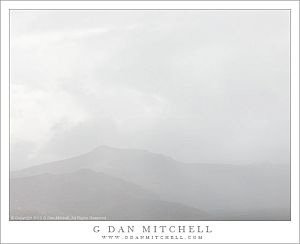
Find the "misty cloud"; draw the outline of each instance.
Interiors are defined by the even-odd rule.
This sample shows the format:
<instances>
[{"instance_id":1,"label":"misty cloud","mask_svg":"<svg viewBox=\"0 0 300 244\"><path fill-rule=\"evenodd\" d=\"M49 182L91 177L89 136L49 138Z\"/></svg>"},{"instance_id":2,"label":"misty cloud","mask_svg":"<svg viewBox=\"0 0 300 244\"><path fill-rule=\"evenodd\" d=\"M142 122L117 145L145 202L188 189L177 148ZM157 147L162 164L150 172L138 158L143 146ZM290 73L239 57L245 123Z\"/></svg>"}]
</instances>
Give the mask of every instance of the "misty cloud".
<instances>
[{"instance_id":1,"label":"misty cloud","mask_svg":"<svg viewBox=\"0 0 300 244\"><path fill-rule=\"evenodd\" d=\"M198 162L209 161L224 162L267 161L273 163L289 163L289 11L58 11L30 11L12 10L11 15L11 130L12 168L22 168L30 165L77 155L99 145L107 145L124 148L142 148L171 156L183 162Z\"/></svg>"}]
</instances>

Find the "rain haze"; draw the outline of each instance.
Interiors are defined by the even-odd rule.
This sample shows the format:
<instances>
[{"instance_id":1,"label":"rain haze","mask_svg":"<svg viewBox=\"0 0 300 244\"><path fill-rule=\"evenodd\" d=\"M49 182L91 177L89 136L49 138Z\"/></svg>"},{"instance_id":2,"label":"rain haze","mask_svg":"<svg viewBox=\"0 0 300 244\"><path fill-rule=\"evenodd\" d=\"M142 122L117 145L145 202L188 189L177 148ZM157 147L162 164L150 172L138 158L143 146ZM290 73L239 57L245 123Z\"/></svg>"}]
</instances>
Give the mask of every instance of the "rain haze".
<instances>
[{"instance_id":1,"label":"rain haze","mask_svg":"<svg viewBox=\"0 0 300 244\"><path fill-rule=\"evenodd\" d=\"M16 169L82 154L100 145L105 145L114 147L143 149L166 155L185 163L228 163L241 164L255 162L289 164L289 88L289 11L203 11L199 10L141 11L112 10L78 11L33 11L11 10L11 168Z\"/></svg>"},{"instance_id":2,"label":"rain haze","mask_svg":"<svg viewBox=\"0 0 300 244\"><path fill-rule=\"evenodd\" d=\"M74 220L69 216L76 216L104 220L290 220L290 33L290 11L281 10L99 10L11 10L10 15L10 169L10 220Z\"/></svg>"}]
</instances>

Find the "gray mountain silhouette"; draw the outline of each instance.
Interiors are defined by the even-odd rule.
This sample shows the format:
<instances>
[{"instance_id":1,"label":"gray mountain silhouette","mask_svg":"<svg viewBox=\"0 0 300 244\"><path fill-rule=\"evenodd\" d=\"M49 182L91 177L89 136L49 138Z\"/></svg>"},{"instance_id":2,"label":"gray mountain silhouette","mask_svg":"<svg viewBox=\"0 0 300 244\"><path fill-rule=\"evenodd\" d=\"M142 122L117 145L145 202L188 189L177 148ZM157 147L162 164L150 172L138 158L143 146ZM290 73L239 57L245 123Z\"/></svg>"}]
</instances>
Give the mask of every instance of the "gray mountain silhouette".
<instances>
[{"instance_id":1,"label":"gray mountain silhouette","mask_svg":"<svg viewBox=\"0 0 300 244\"><path fill-rule=\"evenodd\" d=\"M87 217L91 216L113 220L186 220L205 219L209 217L206 213L195 208L189 207L182 204L167 202L158 199L156 195L132 183L86 169L82 169L72 173L56 175L50 174L44 174L35 176L16 178L11 180L11 200L10 204L11 210L11 216L60 216L64 217L71 216L76 216Z\"/></svg>"},{"instance_id":2,"label":"gray mountain silhouette","mask_svg":"<svg viewBox=\"0 0 300 244\"><path fill-rule=\"evenodd\" d=\"M46 173L57 174L62 174L74 172L80 169L85 168L98 172L102 172L106 174L138 185L147 191L153 192L162 200L179 203L209 212L211 219L224 220L290 220L290 186L289 165L261 164L233 165L227 164L187 164L179 162L163 155L155 154L144 150L120 149L104 146L100 146L92 151L80 156L36 166L11 173L11 178L37 175Z\"/></svg>"}]
</instances>

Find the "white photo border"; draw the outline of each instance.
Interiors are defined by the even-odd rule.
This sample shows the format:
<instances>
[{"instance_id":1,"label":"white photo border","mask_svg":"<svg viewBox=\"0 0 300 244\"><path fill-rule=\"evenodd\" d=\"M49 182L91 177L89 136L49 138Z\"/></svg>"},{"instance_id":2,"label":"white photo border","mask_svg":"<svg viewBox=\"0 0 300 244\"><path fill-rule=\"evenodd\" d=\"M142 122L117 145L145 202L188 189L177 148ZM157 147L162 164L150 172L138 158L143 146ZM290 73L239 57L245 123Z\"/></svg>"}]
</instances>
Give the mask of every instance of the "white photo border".
<instances>
[{"instance_id":1,"label":"white photo border","mask_svg":"<svg viewBox=\"0 0 300 244\"><path fill-rule=\"evenodd\" d=\"M184 239L184 243L299 243L299 1L170 1L1 1L1 243L120 243L182 243L183 239L152 239L148 240L122 239L105 240L101 238L106 232L109 225L117 227L131 225L139 227L143 225L186 225L194 225L209 226L213 233L203 234L203 240ZM68 9L174 9L188 9L215 10L219 9L236 10L274 10L290 10L291 53L290 58L290 71L291 127L291 148L291 221L285 221L102 221L9 221L9 124L10 78L9 64L10 34L10 13L11 9L47 9L51 10ZM100 226L101 234L93 232L94 226ZM136 231L135 236L140 236L142 232Z\"/></svg>"}]
</instances>

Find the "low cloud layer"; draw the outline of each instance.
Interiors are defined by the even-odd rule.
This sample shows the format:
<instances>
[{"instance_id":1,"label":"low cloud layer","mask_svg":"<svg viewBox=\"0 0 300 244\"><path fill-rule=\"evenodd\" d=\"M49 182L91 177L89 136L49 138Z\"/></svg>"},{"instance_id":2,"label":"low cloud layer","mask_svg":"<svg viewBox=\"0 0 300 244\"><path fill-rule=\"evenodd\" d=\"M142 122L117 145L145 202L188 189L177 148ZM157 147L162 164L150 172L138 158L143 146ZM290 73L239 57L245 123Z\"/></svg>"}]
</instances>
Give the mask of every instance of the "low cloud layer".
<instances>
[{"instance_id":1,"label":"low cloud layer","mask_svg":"<svg viewBox=\"0 0 300 244\"><path fill-rule=\"evenodd\" d=\"M165 154L181 161L194 163L207 162L245 163L252 162L289 163L289 12L281 10L269 11L107 11L30 11L12 10L11 18L11 167L15 169L81 154L99 145L130 148L139 148Z\"/></svg>"}]
</instances>

